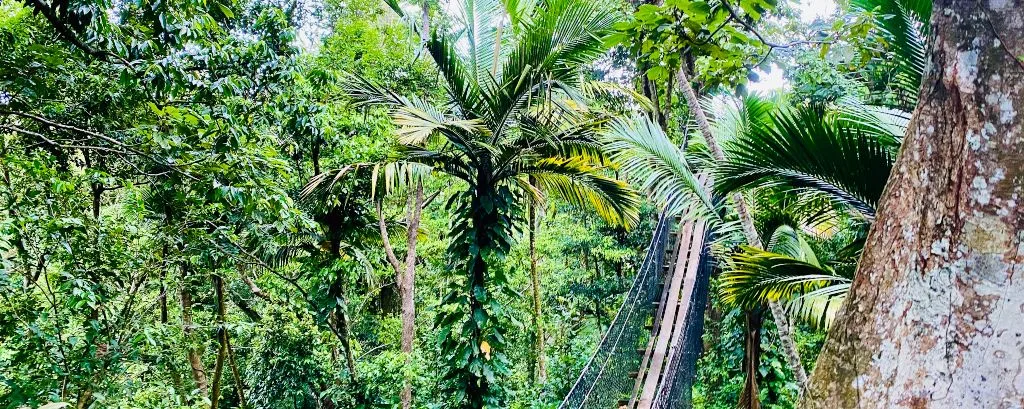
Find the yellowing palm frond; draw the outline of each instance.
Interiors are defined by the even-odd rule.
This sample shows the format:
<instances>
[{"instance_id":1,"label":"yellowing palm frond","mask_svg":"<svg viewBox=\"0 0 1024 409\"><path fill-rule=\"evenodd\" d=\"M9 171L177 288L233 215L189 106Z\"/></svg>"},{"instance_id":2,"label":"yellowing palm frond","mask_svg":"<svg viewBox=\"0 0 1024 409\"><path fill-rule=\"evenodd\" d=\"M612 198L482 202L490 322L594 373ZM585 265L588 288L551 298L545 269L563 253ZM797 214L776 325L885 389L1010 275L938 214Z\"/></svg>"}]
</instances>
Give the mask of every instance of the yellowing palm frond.
<instances>
[{"instance_id":1,"label":"yellowing palm frond","mask_svg":"<svg viewBox=\"0 0 1024 409\"><path fill-rule=\"evenodd\" d=\"M624 182L601 174L601 169L594 167L587 161L580 158L544 158L522 169L522 174L532 176L539 191L547 192L558 197L575 206L592 208L601 217L613 225L631 228L639 222L639 214L640 200L638 194Z\"/></svg>"},{"instance_id":2,"label":"yellowing palm frond","mask_svg":"<svg viewBox=\"0 0 1024 409\"><path fill-rule=\"evenodd\" d=\"M722 274L719 288L724 302L743 307L752 307L766 304L770 302L782 302L792 305L800 317L810 323L828 323L832 318L824 319L822 315L813 316L813 312L834 315L834 304L841 304L842 300L835 297L845 297L845 292L852 280L826 268L813 263L809 260L801 260L788 255L780 254L745 246L738 252L731 255Z\"/></svg>"}]
</instances>

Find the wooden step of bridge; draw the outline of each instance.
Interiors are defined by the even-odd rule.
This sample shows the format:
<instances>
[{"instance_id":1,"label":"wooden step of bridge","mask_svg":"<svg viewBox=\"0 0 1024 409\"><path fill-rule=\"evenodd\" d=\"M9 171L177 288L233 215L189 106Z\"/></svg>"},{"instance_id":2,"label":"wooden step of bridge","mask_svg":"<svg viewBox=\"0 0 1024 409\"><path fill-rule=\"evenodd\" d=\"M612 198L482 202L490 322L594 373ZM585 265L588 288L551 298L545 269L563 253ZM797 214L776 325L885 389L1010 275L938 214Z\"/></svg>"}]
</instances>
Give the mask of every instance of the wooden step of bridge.
<instances>
[{"instance_id":1,"label":"wooden step of bridge","mask_svg":"<svg viewBox=\"0 0 1024 409\"><path fill-rule=\"evenodd\" d=\"M666 272L660 299L651 306L655 309L653 323L649 326L652 334L644 351L639 371L630 375L636 379L631 399L618 401L618 409L651 409L661 383L665 378L665 368L675 355L684 327L696 281L696 275L704 245L706 223L692 220L683 222L678 231L674 245L667 246L667 251L665 267Z\"/></svg>"}]
</instances>

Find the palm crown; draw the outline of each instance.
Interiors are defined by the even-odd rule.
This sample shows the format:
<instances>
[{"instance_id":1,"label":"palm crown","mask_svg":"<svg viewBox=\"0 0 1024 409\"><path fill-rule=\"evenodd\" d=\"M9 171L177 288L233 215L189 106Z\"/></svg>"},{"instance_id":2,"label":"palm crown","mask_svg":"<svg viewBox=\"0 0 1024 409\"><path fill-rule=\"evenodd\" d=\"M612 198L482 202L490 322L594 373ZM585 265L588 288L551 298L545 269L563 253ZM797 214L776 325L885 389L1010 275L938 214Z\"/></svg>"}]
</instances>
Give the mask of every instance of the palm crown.
<instances>
[{"instance_id":1,"label":"palm crown","mask_svg":"<svg viewBox=\"0 0 1024 409\"><path fill-rule=\"evenodd\" d=\"M433 32L424 45L436 64L447 93L444 103L434 104L418 97L398 95L362 78L352 78L347 91L360 103L386 106L395 121L404 161L424 164L465 183L466 188L452 196L447 204L454 213L449 253L454 274L436 320L440 347L451 368L446 378L456 399L467 407L500 406L500 394L495 381L508 370L500 321L504 309L496 299L504 290L504 278L491 268L510 248L515 224L520 218L522 199L540 198L540 190L556 193L572 202L590 205L611 222L628 226L638 221L639 198L626 184L606 175L604 157L594 137L607 119L587 107L585 95L593 89L584 78L584 69L605 51L602 39L617 20L617 13L601 5L583 0L566 0L507 2L467 0L462 6L464 26L460 37Z\"/></svg>"}]
</instances>

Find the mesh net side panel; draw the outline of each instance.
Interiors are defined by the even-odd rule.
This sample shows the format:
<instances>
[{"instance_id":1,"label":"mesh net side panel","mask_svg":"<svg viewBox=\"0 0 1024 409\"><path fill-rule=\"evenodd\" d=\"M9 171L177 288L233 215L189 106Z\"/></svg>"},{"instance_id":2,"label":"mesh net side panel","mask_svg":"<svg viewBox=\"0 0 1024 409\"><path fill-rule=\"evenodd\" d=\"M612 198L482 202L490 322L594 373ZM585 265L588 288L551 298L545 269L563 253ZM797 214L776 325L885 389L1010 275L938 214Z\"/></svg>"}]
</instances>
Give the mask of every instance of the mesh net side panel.
<instances>
[{"instance_id":1,"label":"mesh net side panel","mask_svg":"<svg viewBox=\"0 0 1024 409\"><path fill-rule=\"evenodd\" d=\"M664 263L665 248L673 218L662 214L654 231L644 259L623 302L595 352L560 405L558 409L579 409L583 408L614 409L620 399L628 399L634 384L630 373L638 369L642 358L644 344L649 334L644 325L652 318L652 303L658 295L659 274Z\"/></svg>"},{"instance_id":2,"label":"mesh net side panel","mask_svg":"<svg viewBox=\"0 0 1024 409\"><path fill-rule=\"evenodd\" d=\"M690 303L687 316L684 322L684 333L680 341L682 349L673 358L666 370L666 378L660 386L659 393L653 405L654 409L692 409L692 389L696 376L696 364L701 354L703 346L704 321L710 288L709 280L714 266L714 261L710 254L710 250L706 244L701 253L694 290ZM704 243L710 243L710 237L706 236Z\"/></svg>"}]
</instances>

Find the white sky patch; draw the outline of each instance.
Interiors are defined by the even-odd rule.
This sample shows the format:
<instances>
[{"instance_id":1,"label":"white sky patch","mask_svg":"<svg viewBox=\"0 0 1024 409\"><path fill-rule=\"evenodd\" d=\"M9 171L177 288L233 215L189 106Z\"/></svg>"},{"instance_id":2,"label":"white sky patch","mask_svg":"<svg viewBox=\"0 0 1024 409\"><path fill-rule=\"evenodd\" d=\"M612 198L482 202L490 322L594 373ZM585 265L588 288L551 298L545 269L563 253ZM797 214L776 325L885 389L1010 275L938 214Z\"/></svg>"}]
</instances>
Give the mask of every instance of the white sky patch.
<instances>
[{"instance_id":1,"label":"white sky patch","mask_svg":"<svg viewBox=\"0 0 1024 409\"><path fill-rule=\"evenodd\" d=\"M779 90L787 88L789 84L784 75L784 71L775 64L771 64L768 74L760 69L755 69L752 71L758 75L758 81L749 83L747 88L751 91L761 94L767 94L773 91Z\"/></svg>"},{"instance_id":2,"label":"white sky patch","mask_svg":"<svg viewBox=\"0 0 1024 409\"><path fill-rule=\"evenodd\" d=\"M836 12L838 6L835 0L794 0L794 7L799 11L801 21L806 24L812 23L818 19L826 19L831 16ZM771 64L770 72L766 73L758 68L753 71L759 76L758 81L749 83L747 89L763 94L787 88L789 84L785 78L784 71L774 64Z\"/></svg>"},{"instance_id":3,"label":"white sky patch","mask_svg":"<svg viewBox=\"0 0 1024 409\"><path fill-rule=\"evenodd\" d=\"M823 19L832 15L837 10L837 5L835 0L795 0L795 8L799 11L800 15L801 21L808 24L819 18Z\"/></svg>"}]
</instances>

